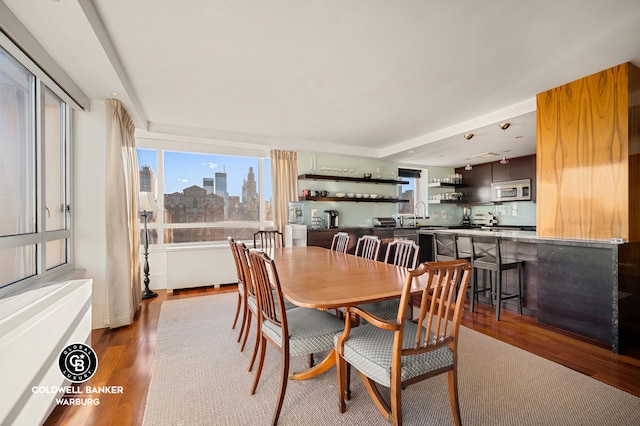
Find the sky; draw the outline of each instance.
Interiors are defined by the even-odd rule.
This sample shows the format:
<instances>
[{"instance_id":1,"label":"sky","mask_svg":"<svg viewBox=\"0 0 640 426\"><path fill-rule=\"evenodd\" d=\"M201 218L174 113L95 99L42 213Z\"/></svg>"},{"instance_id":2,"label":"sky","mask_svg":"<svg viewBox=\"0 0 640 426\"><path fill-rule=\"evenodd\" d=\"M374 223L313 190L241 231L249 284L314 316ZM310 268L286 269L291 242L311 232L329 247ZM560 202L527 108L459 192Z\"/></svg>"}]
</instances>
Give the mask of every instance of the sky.
<instances>
[{"instance_id":1,"label":"sky","mask_svg":"<svg viewBox=\"0 0 640 426\"><path fill-rule=\"evenodd\" d=\"M249 167L253 167L256 180L259 179L258 172L258 159L254 157L230 156L182 152L164 151L164 170L165 175L164 184L164 193L180 192L193 185L203 187L203 177L215 178L215 172L227 172L227 190L230 195L241 196L243 182L247 178ZM150 166L157 173L157 151L148 149L137 149L139 166ZM266 201L271 197L270 174L270 163L268 159L264 161L266 182L264 188Z\"/></svg>"}]
</instances>

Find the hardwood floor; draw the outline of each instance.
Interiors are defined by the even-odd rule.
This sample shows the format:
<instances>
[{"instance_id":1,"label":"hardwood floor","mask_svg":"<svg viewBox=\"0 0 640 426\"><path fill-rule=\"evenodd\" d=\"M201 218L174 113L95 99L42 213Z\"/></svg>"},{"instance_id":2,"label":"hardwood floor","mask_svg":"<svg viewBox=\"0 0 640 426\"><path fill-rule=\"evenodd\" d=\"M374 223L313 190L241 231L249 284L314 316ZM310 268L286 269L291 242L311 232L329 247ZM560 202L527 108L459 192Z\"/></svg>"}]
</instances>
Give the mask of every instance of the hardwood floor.
<instances>
[{"instance_id":1,"label":"hardwood floor","mask_svg":"<svg viewBox=\"0 0 640 426\"><path fill-rule=\"evenodd\" d=\"M226 286L220 289L202 288L177 291L171 296L164 291L158 291L159 297L145 300L134 324L116 330L102 329L92 331L92 346L98 355L99 367L95 376L82 386L123 386L123 394L100 394L98 406L57 406L44 425L138 425L142 423L151 375L151 367L155 350L155 339L161 303L167 300L235 291L235 286ZM504 310L500 322L495 322L494 311L486 305L480 304L472 315L467 306L464 316L463 325L563 365L640 397L640 360L629 356L613 354L608 348L575 337L563 332L539 325L534 318L521 316Z\"/></svg>"}]
</instances>

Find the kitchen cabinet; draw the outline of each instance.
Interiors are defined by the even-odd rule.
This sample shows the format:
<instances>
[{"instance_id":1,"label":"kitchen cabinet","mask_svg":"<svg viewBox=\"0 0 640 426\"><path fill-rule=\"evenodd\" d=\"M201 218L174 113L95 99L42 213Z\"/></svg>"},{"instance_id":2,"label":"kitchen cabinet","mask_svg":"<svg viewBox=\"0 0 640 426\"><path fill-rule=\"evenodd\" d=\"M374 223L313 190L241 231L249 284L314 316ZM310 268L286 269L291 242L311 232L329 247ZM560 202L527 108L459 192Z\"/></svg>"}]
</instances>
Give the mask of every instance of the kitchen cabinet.
<instances>
[{"instance_id":1,"label":"kitchen cabinet","mask_svg":"<svg viewBox=\"0 0 640 426\"><path fill-rule=\"evenodd\" d=\"M505 164L501 164L499 161L491 163L492 165L492 182L500 182L523 179L535 179L534 175L535 171L535 155L527 156L513 158L509 159L509 163Z\"/></svg>"},{"instance_id":2,"label":"kitchen cabinet","mask_svg":"<svg viewBox=\"0 0 640 426\"><path fill-rule=\"evenodd\" d=\"M454 170L463 175L463 181L467 185L461 191L463 195L463 199L466 199L469 204L491 204L492 163L484 163L482 164L474 165L472 170L466 170L462 167Z\"/></svg>"},{"instance_id":3,"label":"kitchen cabinet","mask_svg":"<svg viewBox=\"0 0 640 426\"><path fill-rule=\"evenodd\" d=\"M390 185L400 185L409 184L409 182L401 180L389 179L364 178L345 176L323 175L309 174L298 175L298 180L334 181L339 182L375 184ZM406 203L410 200L401 199L389 196L380 196L376 194L376 198L370 197L349 197L345 196L341 197L335 196L301 196L300 201L317 201L340 202L364 202L387 203ZM345 190L344 193L361 193L356 190L350 191Z\"/></svg>"}]
</instances>

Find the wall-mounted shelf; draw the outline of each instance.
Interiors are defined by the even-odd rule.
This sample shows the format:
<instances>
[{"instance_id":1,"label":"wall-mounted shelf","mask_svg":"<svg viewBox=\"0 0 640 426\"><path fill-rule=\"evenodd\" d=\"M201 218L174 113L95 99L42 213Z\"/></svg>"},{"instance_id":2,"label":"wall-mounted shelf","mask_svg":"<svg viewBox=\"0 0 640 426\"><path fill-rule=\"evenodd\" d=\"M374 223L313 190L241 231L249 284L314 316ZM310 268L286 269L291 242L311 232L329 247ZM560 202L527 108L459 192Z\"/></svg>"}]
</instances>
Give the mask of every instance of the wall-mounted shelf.
<instances>
[{"instance_id":1,"label":"wall-mounted shelf","mask_svg":"<svg viewBox=\"0 0 640 426\"><path fill-rule=\"evenodd\" d=\"M340 197L300 197L300 201L320 201L343 202L365 202L388 203L404 203L409 202L409 200L403 199L373 198L362 198Z\"/></svg>"},{"instance_id":2,"label":"wall-mounted shelf","mask_svg":"<svg viewBox=\"0 0 640 426\"><path fill-rule=\"evenodd\" d=\"M298 176L298 180L322 180L341 181L359 183L385 184L398 185L404 185L409 184L409 182L400 180L388 179L382 179L372 178L366 179L362 177L336 176L328 175L307 174L303 174ZM377 199L375 200L368 200L371 201L382 201ZM357 200L362 201L362 198Z\"/></svg>"},{"instance_id":3,"label":"wall-mounted shelf","mask_svg":"<svg viewBox=\"0 0 640 426\"><path fill-rule=\"evenodd\" d=\"M428 204L467 204L468 202L467 200L461 199L457 199L455 200L430 200L429 199Z\"/></svg>"},{"instance_id":4,"label":"wall-mounted shelf","mask_svg":"<svg viewBox=\"0 0 640 426\"><path fill-rule=\"evenodd\" d=\"M438 182L436 183L430 183L429 182L428 187L433 188L449 188L464 187L467 185L460 183L448 183Z\"/></svg>"}]
</instances>

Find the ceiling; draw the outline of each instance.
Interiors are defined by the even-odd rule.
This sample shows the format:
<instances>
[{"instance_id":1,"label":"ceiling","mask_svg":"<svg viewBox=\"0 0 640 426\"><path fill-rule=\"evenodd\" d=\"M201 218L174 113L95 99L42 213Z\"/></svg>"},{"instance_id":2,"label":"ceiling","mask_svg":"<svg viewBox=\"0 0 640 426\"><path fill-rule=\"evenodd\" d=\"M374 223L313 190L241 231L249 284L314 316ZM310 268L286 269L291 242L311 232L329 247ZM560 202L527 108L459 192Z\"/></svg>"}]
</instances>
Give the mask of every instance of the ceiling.
<instances>
[{"instance_id":1,"label":"ceiling","mask_svg":"<svg viewBox=\"0 0 640 426\"><path fill-rule=\"evenodd\" d=\"M161 134L208 140L250 143L261 147L357 155L418 165L455 167L535 153L535 94L628 61L640 66L640 3L636 0L563 0L515 1L511 0L436 2L420 0L325 0L321 1L275 0L268 1L227 0L2 0L90 99L102 101L115 96L125 104L141 134ZM498 155L492 158L473 157L488 151ZM502 131L497 124L511 122L509 129ZM469 142L462 136L469 132L475 135Z\"/></svg>"}]
</instances>

